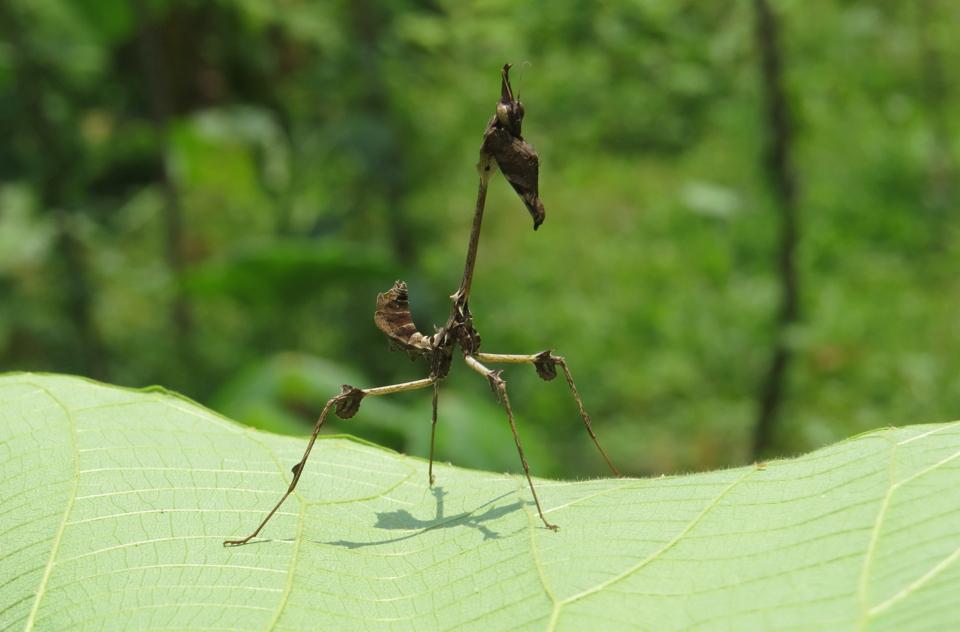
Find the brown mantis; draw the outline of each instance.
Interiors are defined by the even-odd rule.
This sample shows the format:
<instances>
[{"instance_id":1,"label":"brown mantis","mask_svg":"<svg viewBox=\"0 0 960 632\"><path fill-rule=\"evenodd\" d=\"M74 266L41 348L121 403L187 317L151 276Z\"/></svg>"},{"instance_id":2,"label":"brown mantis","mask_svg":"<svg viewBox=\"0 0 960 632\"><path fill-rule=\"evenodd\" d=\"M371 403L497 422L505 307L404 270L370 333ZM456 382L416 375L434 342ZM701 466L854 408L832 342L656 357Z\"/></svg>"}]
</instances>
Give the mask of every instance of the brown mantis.
<instances>
[{"instance_id":1,"label":"brown mantis","mask_svg":"<svg viewBox=\"0 0 960 632\"><path fill-rule=\"evenodd\" d=\"M485 130L478 163L479 185L464 271L460 287L451 297L453 304L445 325L429 336L418 332L410 314L407 286L398 280L389 291L378 295L374 320L379 329L387 335L394 347L405 351L413 357L429 361L429 374L425 378L403 383L363 389L343 384L340 393L329 399L321 411L301 460L292 468L293 478L287 490L254 531L243 539L224 541L225 546L243 545L256 537L296 487L320 431L331 409L343 420L356 415L364 398L428 388L433 388L431 438L428 471L429 485L435 483L432 469L438 410L439 384L449 373L455 351L459 348L466 364L486 379L506 414L529 486L541 520L548 529L556 531L558 527L547 520L542 509L522 447L504 380L500 370L490 370L486 364L531 364L543 380L555 379L558 366L565 378L587 432L606 463L615 475L621 475L598 441L565 359L548 350L534 354L495 354L480 352L480 337L474 326L468 303L489 182L496 168L500 170L524 202L533 219L535 231L545 219L545 211L538 192L539 157L520 134L524 108L514 96L509 79L510 64L502 68L501 97Z\"/></svg>"}]
</instances>

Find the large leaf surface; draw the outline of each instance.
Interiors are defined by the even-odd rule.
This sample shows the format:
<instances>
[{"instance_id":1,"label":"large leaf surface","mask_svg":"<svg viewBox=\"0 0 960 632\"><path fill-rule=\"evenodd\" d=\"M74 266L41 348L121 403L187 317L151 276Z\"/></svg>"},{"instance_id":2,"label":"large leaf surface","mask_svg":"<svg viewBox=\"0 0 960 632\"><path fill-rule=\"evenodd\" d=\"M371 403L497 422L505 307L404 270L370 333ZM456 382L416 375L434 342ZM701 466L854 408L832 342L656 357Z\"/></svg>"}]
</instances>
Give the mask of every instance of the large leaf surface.
<instances>
[{"instance_id":1,"label":"large leaf surface","mask_svg":"<svg viewBox=\"0 0 960 632\"><path fill-rule=\"evenodd\" d=\"M255 544L223 549L221 540L245 534L277 499L305 442L246 430L187 400L159 391L131 391L67 377L11 374L0 379L0 629L252 630L385 628L564 629L790 628L821 629L949 629L960 624L955 598L960 585L960 432L957 423L875 431L793 460L701 474L644 480L540 481L539 490L550 518L562 527L558 534L541 527L522 478L441 466L433 490L426 485L426 462L342 438L321 439L299 488Z\"/></svg>"}]
</instances>

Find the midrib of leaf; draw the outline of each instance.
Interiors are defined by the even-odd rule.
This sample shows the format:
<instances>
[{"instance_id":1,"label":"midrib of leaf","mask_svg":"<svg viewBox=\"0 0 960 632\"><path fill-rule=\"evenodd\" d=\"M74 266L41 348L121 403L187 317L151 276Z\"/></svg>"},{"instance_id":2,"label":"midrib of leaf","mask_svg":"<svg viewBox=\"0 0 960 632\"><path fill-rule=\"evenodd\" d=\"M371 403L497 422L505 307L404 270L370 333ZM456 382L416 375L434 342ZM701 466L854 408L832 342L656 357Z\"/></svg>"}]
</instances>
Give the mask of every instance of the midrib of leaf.
<instances>
[{"instance_id":1,"label":"midrib of leaf","mask_svg":"<svg viewBox=\"0 0 960 632\"><path fill-rule=\"evenodd\" d=\"M733 488L755 472L757 468L750 468L723 488L720 493L707 504L702 511L669 541L648 556L622 572L590 588L555 602L547 627L548 632L552 632L556 629L561 611L564 606L596 593L630 576L654 561L676 545L682 538L697 526L710 511L718 505L721 501Z\"/></svg>"},{"instance_id":2,"label":"midrib of leaf","mask_svg":"<svg viewBox=\"0 0 960 632\"><path fill-rule=\"evenodd\" d=\"M299 515L296 530L296 537L290 563L288 567L287 578L285 585L274 615L267 628L267 632L272 632L276 627L286 607L292 589L300 552L301 544L304 539L303 534L304 529L305 505L304 501L298 497L299 505Z\"/></svg>"},{"instance_id":3,"label":"midrib of leaf","mask_svg":"<svg viewBox=\"0 0 960 632\"><path fill-rule=\"evenodd\" d=\"M526 490L525 481L517 477L516 480L518 487L518 496L522 504L522 508L526 516L529 547L530 547L531 558L536 568L539 580L544 591L555 609L558 603L558 599L550 587L545 575L536 543L534 525L534 518L530 509L523 501Z\"/></svg>"},{"instance_id":4,"label":"midrib of leaf","mask_svg":"<svg viewBox=\"0 0 960 632\"><path fill-rule=\"evenodd\" d=\"M294 546L287 572L287 577L284 588L274 614L267 628L267 632L271 632L275 629L283 614L292 590L302 542L304 538L304 521L307 504L304 498L295 490L292 495L296 498L298 505L298 516ZM247 435L250 440L258 445L268 453L281 473L284 469L279 457L271 447L254 437Z\"/></svg>"},{"instance_id":5,"label":"midrib of leaf","mask_svg":"<svg viewBox=\"0 0 960 632\"><path fill-rule=\"evenodd\" d=\"M952 461L960 457L959 451L899 481L891 483L885 496L879 513L863 568L863 575L861 581L861 593L862 615L859 624L860 629L864 629L871 618L881 613L920 588L942 572L960 556L960 548L955 550L925 573L893 595L875 606L869 607L867 591L869 579L868 575L871 561L875 551L880 529L891 499L896 491L911 482L934 471ZM919 437L913 437L893 446L891 457L891 473L892 471L896 448ZM947 424L942 428L920 436L927 436L956 424Z\"/></svg>"},{"instance_id":6,"label":"midrib of leaf","mask_svg":"<svg viewBox=\"0 0 960 632\"><path fill-rule=\"evenodd\" d=\"M50 555L47 562L34 600L24 628L25 632L30 632L34 627L40 603L45 593L55 561L77 494L80 479L79 456L76 435L76 424L72 414L62 402L51 392L46 388L34 383L29 383L43 392L63 411L68 422L74 465L73 483L62 519L52 544Z\"/></svg>"},{"instance_id":7,"label":"midrib of leaf","mask_svg":"<svg viewBox=\"0 0 960 632\"><path fill-rule=\"evenodd\" d=\"M896 485L895 477L896 457L899 444L891 445L888 467L888 487L878 509L878 513L873 526L869 542L862 565L858 587L858 599L860 604L861 616L859 625L860 630L864 628L868 619L869 599L868 593L870 572L884 518Z\"/></svg>"}]
</instances>

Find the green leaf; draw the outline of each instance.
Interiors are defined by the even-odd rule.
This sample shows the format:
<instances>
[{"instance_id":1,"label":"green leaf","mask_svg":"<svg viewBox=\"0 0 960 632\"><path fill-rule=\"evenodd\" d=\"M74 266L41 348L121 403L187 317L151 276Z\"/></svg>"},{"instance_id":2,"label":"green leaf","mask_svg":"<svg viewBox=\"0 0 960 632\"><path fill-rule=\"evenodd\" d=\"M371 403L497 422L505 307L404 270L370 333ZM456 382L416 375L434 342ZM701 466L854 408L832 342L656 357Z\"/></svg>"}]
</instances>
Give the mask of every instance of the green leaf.
<instances>
[{"instance_id":1,"label":"green leaf","mask_svg":"<svg viewBox=\"0 0 960 632\"><path fill-rule=\"evenodd\" d=\"M0 629L248 630L389 628L412 629L670 629L698 627L732 629L952 629L960 623L955 600L960 578L960 424L885 428L795 459L702 474L641 480L538 481L545 510L562 529L556 534L541 527L523 477L440 467L435 488L426 486L426 462L344 438L322 437L297 491L253 545L223 549L221 540L247 534L279 497L305 442L244 429L185 399L159 390L132 391L69 377L14 374L0 379Z\"/></svg>"}]
</instances>

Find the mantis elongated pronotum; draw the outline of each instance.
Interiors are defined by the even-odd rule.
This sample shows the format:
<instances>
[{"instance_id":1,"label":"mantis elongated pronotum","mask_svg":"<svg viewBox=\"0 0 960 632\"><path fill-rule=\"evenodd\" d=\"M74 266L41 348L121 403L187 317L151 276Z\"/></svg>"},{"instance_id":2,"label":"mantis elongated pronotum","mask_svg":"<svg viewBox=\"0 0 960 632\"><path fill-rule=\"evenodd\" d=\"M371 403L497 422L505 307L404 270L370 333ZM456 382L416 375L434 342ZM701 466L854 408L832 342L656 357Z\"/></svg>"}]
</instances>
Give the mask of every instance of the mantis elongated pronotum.
<instances>
[{"instance_id":1,"label":"mantis elongated pronotum","mask_svg":"<svg viewBox=\"0 0 960 632\"><path fill-rule=\"evenodd\" d=\"M399 280L386 292L378 295L374 321L395 346L413 356L429 360L429 374L426 378L398 384L362 389L346 385L326 403L320 414L301 460L292 468L293 478L287 490L255 530L243 539L224 541L225 546L242 545L256 537L296 487L320 431L331 409L343 420L356 415L364 398L427 388L433 388L432 426L428 475L430 486L435 482L432 470L440 383L449 374L454 353L459 347L466 365L486 378L506 414L529 486L540 517L546 527L554 531L559 528L546 519L533 483L518 433L505 382L499 370L491 370L486 364L530 364L543 380L553 380L559 366L574 398L587 432L612 472L619 477L619 472L601 446L594 431L565 359L548 350L533 354L496 354L480 352L480 337L474 326L468 303L489 182L496 168L500 170L524 202L533 219L535 231L545 219L545 211L538 192L539 157L520 134L524 108L514 96L509 82L509 64L502 68L501 97L484 132L478 165L479 185L463 276L459 288L451 297L453 304L445 325L429 336L418 332L410 314L407 287Z\"/></svg>"}]
</instances>

